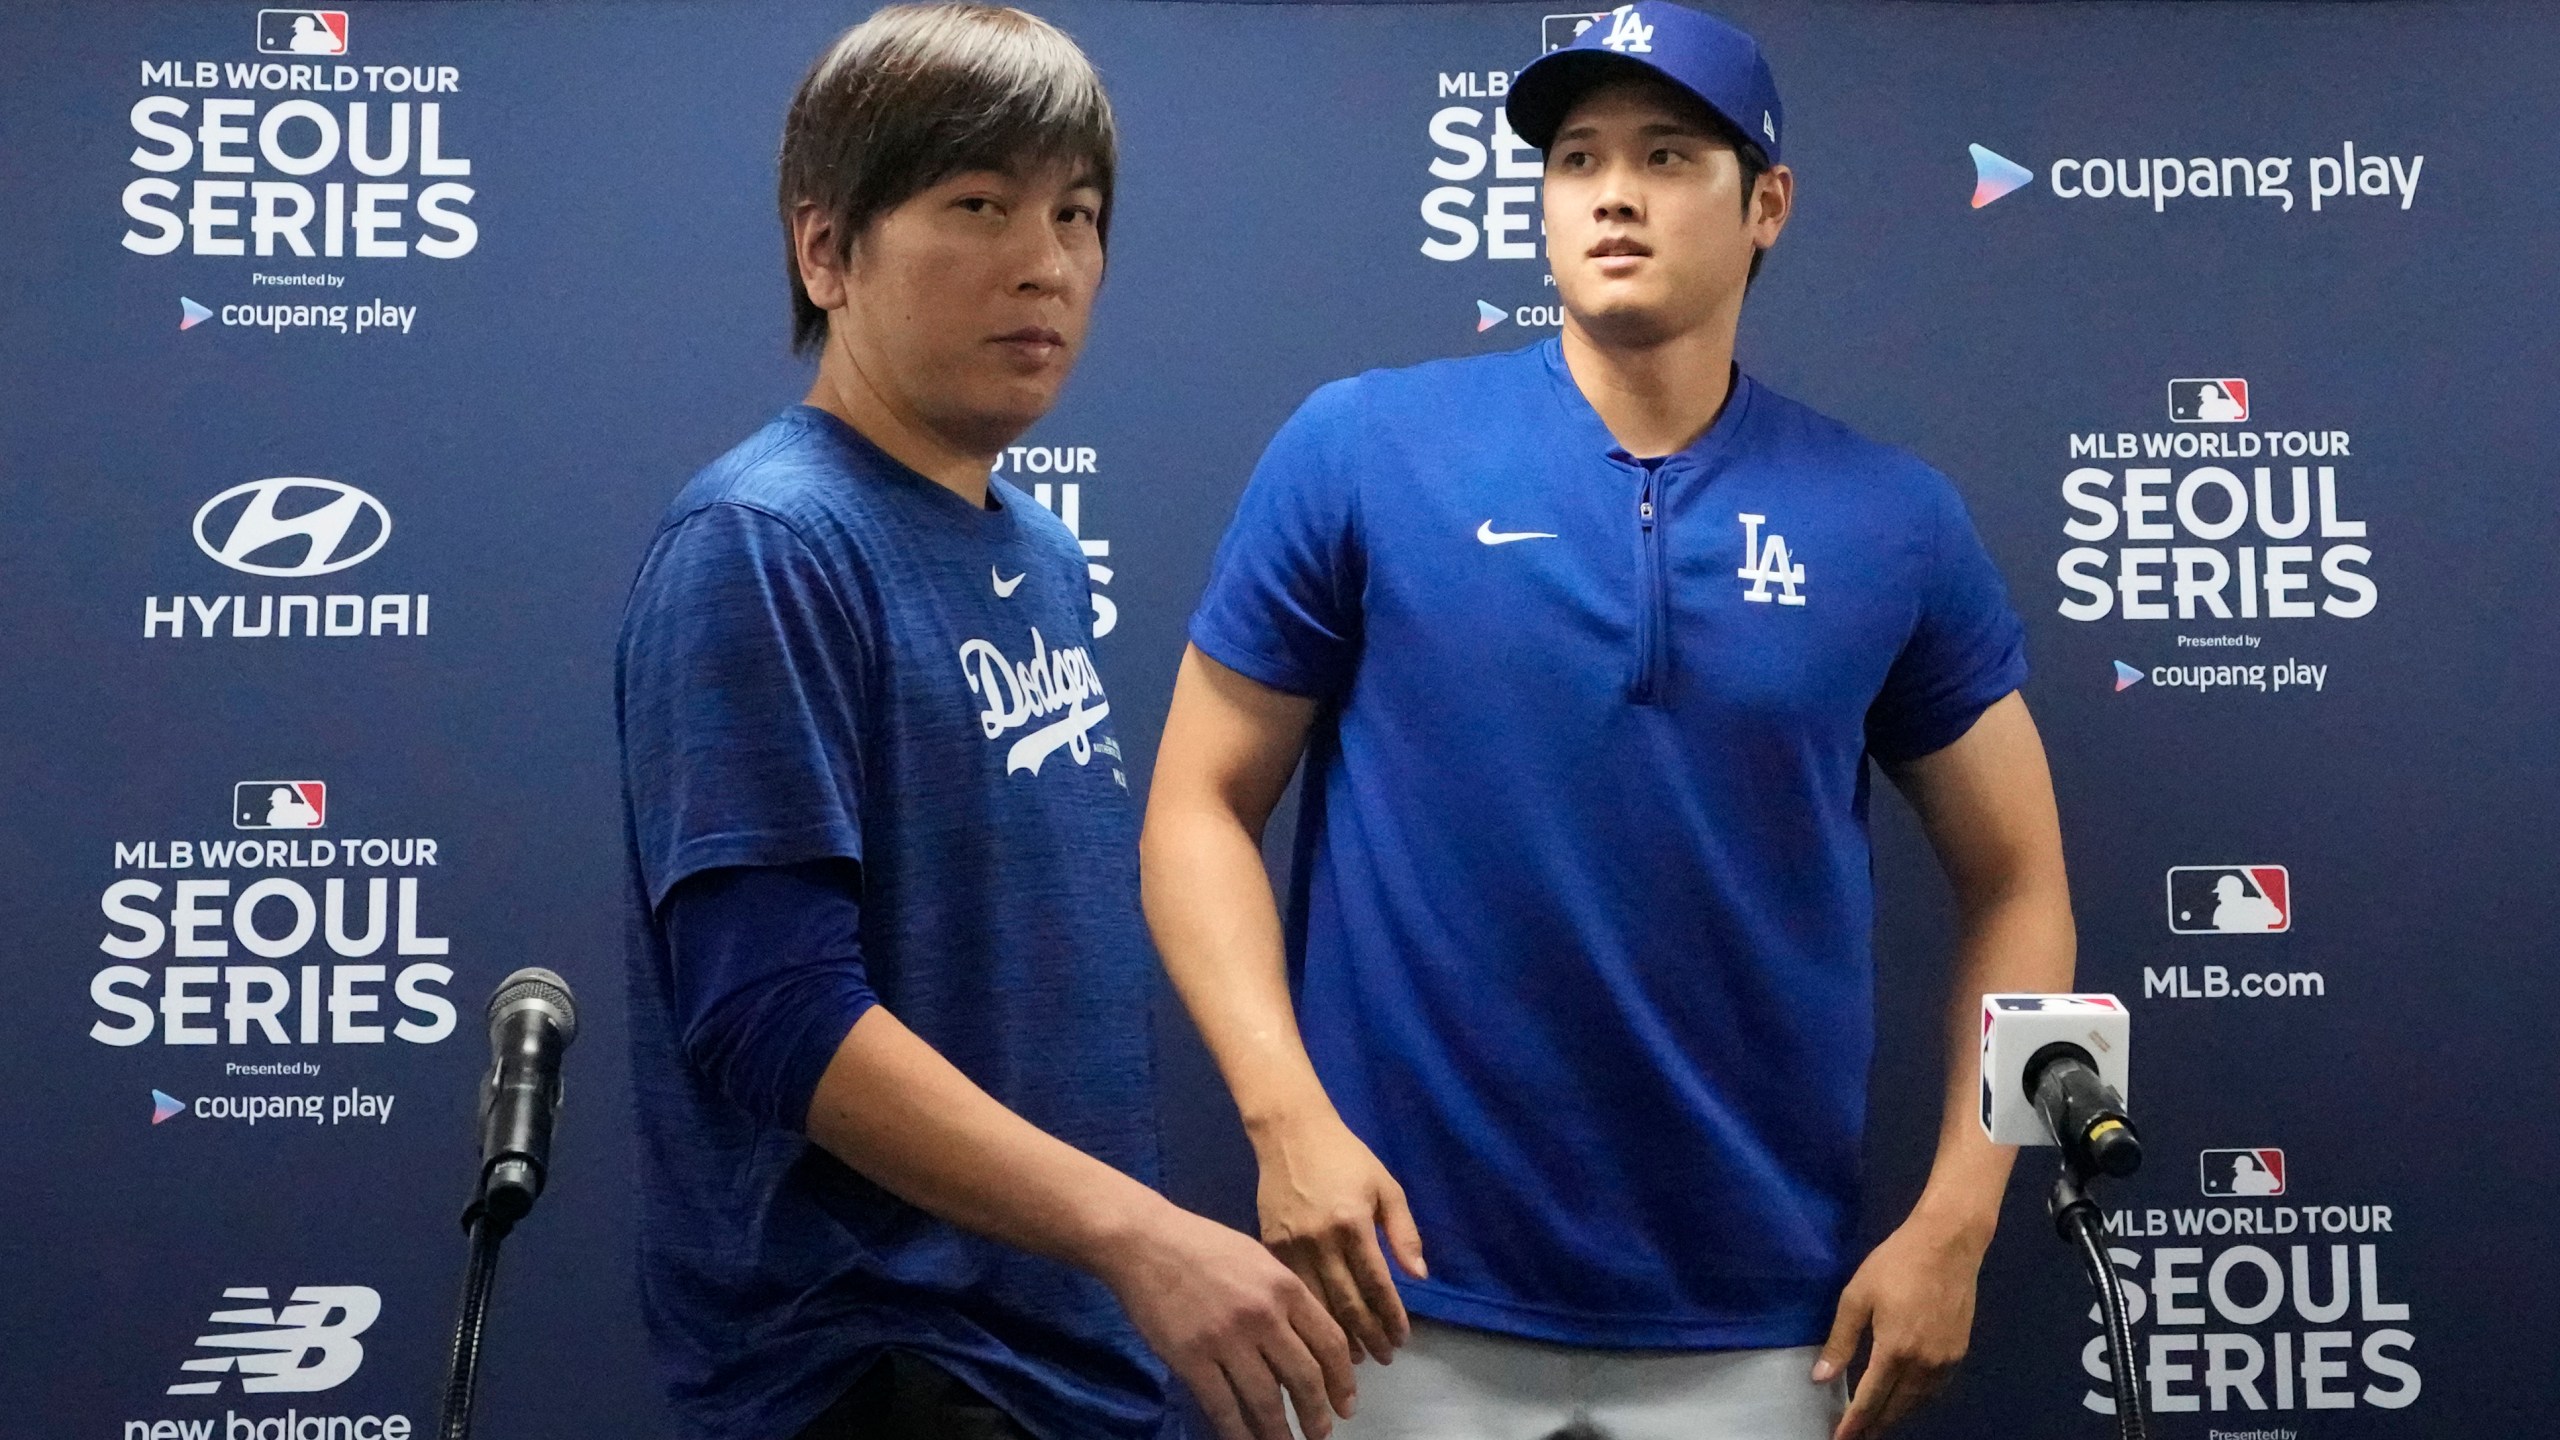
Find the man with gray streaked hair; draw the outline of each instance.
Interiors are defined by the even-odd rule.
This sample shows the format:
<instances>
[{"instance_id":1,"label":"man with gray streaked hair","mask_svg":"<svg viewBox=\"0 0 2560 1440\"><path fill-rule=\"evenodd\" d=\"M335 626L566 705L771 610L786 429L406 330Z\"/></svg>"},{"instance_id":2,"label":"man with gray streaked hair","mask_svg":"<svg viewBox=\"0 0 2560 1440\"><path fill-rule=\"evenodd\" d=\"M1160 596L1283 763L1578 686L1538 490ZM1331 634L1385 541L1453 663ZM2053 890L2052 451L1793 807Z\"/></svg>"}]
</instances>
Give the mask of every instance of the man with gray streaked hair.
<instances>
[{"instance_id":1,"label":"man with gray streaked hair","mask_svg":"<svg viewBox=\"0 0 2560 1440\"><path fill-rule=\"evenodd\" d=\"M640 1157L642 1297L680 1434L729 1440L1140 1440L1165 1430L1168 1363L1230 1440L1289 1440L1287 1405L1317 1438L1353 1401L1348 1342L1304 1286L1253 1238L1173 1206L1147 1186L1158 1164L1150 1024L1153 966L1137 903L1136 821L1091 644L1087 566L1067 527L991 471L997 455L1052 407L1084 339L1102 274L1116 158L1113 119L1097 74L1069 38L1033 16L991 5L923 5L885 9L841 37L805 78L786 120L779 173L796 348L819 359L808 396L688 483L651 541L626 611L618 674L629 879L631 1024Z\"/></svg>"}]
</instances>

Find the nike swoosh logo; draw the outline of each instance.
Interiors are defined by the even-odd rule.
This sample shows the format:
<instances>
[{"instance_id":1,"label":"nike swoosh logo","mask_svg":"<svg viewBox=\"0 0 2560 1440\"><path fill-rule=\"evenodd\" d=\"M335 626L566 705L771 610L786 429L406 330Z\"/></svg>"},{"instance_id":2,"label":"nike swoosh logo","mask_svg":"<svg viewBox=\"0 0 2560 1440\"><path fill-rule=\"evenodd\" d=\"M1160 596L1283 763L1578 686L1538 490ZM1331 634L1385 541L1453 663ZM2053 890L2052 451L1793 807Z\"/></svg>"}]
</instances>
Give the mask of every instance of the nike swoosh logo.
<instances>
[{"instance_id":1,"label":"nike swoosh logo","mask_svg":"<svg viewBox=\"0 0 2560 1440\"><path fill-rule=\"evenodd\" d=\"M990 576L995 594L1000 598L1009 598L1027 576L1027 572L1018 574L1010 580L1002 578L997 568L991 565Z\"/></svg>"},{"instance_id":2,"label":"nike swoosh logo","mask_svg":"<svg viewBox=\"0 0 2560 1440\"><path fill-rule=\"evenodd\" d=\"M1475 536L1481 543L1490 547L1519 541L1546 538L1558 538L1555 534L1548 532L1498 532L1493 529L1489 518L1479 528Z\"/></svg>"}]
</instances>

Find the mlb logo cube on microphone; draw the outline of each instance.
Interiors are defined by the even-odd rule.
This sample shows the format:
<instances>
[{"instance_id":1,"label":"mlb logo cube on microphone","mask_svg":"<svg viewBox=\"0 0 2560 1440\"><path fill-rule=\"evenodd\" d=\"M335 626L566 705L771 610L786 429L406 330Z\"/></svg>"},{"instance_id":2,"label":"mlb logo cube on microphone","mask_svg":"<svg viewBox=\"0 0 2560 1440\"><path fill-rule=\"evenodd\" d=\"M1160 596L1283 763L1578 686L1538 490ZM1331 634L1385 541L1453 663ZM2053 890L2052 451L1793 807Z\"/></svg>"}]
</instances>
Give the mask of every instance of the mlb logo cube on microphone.
<instances>
[{"instance_id":1,"label":"mlb logo cube on microphone","mask_svg":"<svg viewBox=\"0 0 2560 1440\"><path fill-rule=\"evenodd\" d=\"M2208 1197L2258 1197L2283 1195L2286 1189L2286 1170L2284 1152L2278 1148L2208 1149L2199 1152L2200 1192Z\"/></svg>"},{"instance_id":2,"label":"mlb logo cube on microphone","mask_svg":"<svg viewBox=\"0 0 2560 1440\"><path fill-rule=\"evenodd\" d=\"M2102 1080L2126 1097L2130 1092L2128 1065L2129 1015L2121 1000L2110 994L1995 993L1983 996L1980 1022L1979 1107L1983 1130L1995 1144L2037 1145L2055 1143L2022 1083L2030 1061L2048 1044L2065 1043L2078 1047L2093 1062Z\"/></svg>"},{"instance_id":3,"label":"mlb logo cube on microphone","mask_svg":"<svg viewBox=\"0 0 2560 1440\"><path fill-rule=\"evenodd\" d=\"M233 824L239 830L306 830L324 828L326 811L326 785L317 780L255 780L236 783L234 793Z\"/></svg>"},{"instance_id":4,"label":"mlb logo cube on microphone","mask_svg":"<svg viewBox=\"0 0 2560 1440\"><path fill-rule=\"evenodd\" d=\"M2170 931L2179 934L2274 934L2290 930L2291 914L2289 874L2283 865L2171 866L2166 875L2167 915Z\"/></svg>"}]
</instances>

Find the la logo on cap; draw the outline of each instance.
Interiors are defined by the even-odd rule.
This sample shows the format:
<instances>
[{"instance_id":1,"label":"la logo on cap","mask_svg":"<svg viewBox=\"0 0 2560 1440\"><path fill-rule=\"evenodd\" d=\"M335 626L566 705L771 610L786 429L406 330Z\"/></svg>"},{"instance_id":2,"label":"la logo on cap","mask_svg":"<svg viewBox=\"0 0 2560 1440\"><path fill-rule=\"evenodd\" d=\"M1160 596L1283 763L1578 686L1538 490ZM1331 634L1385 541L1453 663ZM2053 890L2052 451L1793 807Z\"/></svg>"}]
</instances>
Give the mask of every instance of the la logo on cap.
<instances>
[{"instance_id":1,"label":"la logo on cap","mask_svg":"<svg viewBox=\"0 0 2560 1440\"><path fill-rule=\"evenodd\" d=\"M1633 5L1623 6L1612 12L1612 27L1600 42L1604 47L1621 54L1652 53L1653 26L1645 22Z\"/></svg>"}]
</instances>

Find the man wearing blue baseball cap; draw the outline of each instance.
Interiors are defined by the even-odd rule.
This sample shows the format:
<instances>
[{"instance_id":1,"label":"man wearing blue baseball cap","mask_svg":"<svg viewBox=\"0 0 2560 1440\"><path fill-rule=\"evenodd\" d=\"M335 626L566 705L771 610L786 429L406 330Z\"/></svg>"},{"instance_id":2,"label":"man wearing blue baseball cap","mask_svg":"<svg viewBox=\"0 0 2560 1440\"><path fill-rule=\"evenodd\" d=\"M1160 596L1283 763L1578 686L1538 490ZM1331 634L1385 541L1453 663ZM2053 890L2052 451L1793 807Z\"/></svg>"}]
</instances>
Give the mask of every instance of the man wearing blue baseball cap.
<instances>
[{"instance_id":1,"label":"man wearing blue baseball cap","mask_svg":"<svg viewBox=\"0 0 2560 1440\"><path fill-rule=\"evenodd\" d=\"M1872 442L1743 375L1732 362L1744 292L1792 212L1783 109L1756 42L1718 19L1652 0L1618 9L1516 77L1509 124L1544 153L1544 221L1563 334L1514 352L1365 374L1318 389L1272 441L1242 501L1195 617L1153 780L1141 870L1157 945L1233 1091L1259 1158L1262 1233L1383 1370L1363 1380L1354 1440L1849 1439L1883 1431L1934 1391L1967 1348L1978 1272L2013 1158L1975 1126L1972 996L2069 988L2075 941L2050 779L2023 699L2022 626L1952 484L1916 457ZM1862 1261L1853 1251L1873 1013L1870 759L1913 803L1953 885L1959 914L1943 1121L1929 1182L1908 1219ZM1307 767L1285 923L1258 851L1263 827L1303 755Z\"/></svg>"}]
</instances>

